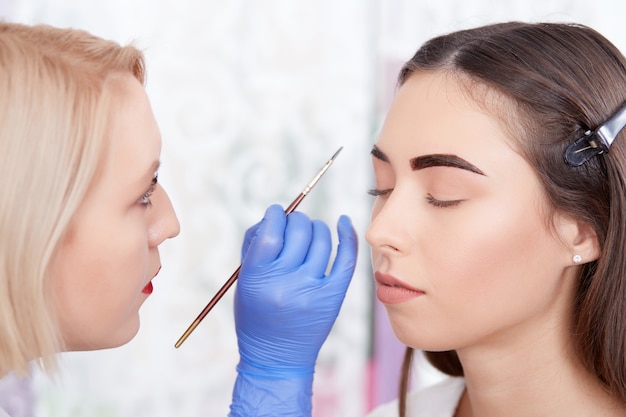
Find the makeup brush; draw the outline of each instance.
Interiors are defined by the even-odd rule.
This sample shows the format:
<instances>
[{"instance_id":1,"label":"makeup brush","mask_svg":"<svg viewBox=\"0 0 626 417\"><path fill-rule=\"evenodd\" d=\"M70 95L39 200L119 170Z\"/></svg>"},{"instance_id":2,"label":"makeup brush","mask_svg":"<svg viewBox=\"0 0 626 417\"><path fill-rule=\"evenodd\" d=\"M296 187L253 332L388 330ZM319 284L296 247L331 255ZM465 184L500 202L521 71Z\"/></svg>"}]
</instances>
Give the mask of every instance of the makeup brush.
<instances>
[{"instance_id":1,"label":"makeup brush","mask_svg":"<svg viewBox=\"0 0 626 417\"><path fill-rule=\"evenodd\" d=\"M188 328L175 344L175 348L180 347L183 343L212 309L228 290L237 279L241 268L241 264L219 290ZM341 146L318 172L302 191L285 210L285 213L288 214L294 211L304 198L310 192L330 166L343 148Z\"/></svg>"}]
</instances>

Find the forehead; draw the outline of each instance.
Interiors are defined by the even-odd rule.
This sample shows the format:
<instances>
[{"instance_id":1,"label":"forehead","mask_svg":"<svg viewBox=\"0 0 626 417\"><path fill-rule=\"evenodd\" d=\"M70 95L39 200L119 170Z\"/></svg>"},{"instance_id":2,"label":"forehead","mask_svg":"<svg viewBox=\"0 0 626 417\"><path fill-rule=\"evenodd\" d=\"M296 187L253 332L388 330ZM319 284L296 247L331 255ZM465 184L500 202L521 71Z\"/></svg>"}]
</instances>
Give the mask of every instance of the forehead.
<instances>
[{"instance_id":1,"label":"forehead","mask_svg":"<svg viewBox=\"0 0 626 417\"><path fill-rule=\"evenodd\" d=\"M490 98L495 94L484 91L476 92L467 90L472 87L466 81L446 72L420 72L412 74L399 89L392 103L376 145L392 159L394 152L399 157L408 158L424 154L456 154L476 164L493 159L499 159L509 157L520 157L514 146L509 129L505 128L501 118L497 116L505 108L493 106L506 106L505 101ZM479 102L473 97L480 97ZM488 104L482 99L489 100Z\"/></svg>"},{"instance_id":2,"label":"forehead","mask_svg":"<svg viewBox=\"0 0 626 417\"><path fill-rule=\"evenodd\" d=\"M159 157L161 146L161 138L159 129L153 114L149 100L143 87L133 76L120 76L110 81L108 87L110 96L109 115L109 123L107 131L107 142L109 146L108 159L105 170L113 173L117 177L126 177L130 181L134 176L144 173Z\"/></svg>"},{"instance_id":3,"label":"forehead","mask_svg":"<svg viewBox=\"0 0 626 417\"><path fill-rule=\"evenodd\" d=\"M111 206L115 204L122 206L135 198L135 194L141 196L140 190L148 186L154 170L151 171L159 159L161 148L161 140L160 133L152 112L148 98L141 84L131 75L116 75L107 81L102 96L102 103L95 123L103 124L101 136L97 139L104 141L104 149L99 161L97 171L82 202L83 211L93 210L94 207Z\"/></svg>"}]
</instances>

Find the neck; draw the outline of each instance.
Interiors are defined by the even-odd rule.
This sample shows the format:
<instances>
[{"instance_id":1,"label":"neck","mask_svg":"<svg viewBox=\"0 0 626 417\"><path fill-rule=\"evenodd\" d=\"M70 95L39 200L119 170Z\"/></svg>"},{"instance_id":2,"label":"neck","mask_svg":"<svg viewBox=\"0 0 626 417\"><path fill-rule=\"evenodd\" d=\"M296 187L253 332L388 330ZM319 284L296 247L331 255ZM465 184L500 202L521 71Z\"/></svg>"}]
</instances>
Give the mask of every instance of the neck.
<instances>
[{"instance_id":1,"label":"neck","mask_svg":"<svg viewBox=\"0 0 626 417\"><path fill-rule=\"evenodd\" d=\"M511 417L535 415L566 416L622 416L626 414L626 408L622 401L611 396L603 388L599 380L583 367L572 347L568 329L547 326L544 332L534 338L528 337L512 340L511 335L481 346L464 349L458 351L464 370L467 389L461 401L457 415L461 417L485 417L506 416ZM523 331L516 334L529 335Z\"/></svg>"}]
</instances>

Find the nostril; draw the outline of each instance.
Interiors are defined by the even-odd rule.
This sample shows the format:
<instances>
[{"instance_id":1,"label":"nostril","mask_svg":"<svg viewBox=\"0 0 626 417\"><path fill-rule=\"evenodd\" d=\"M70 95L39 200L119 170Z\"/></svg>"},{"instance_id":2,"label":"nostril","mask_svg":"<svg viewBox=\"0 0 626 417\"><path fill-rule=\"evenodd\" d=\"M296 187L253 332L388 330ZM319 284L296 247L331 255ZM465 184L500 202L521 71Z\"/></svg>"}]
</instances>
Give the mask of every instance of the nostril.
<instances>
[{"instance_id":1,"label":"nostril","mask_svg":"<svg viewBox=\"0 0 626 417\"><path fill-rule=\"evenodd\" d=\"M399 249L397 247L390 244L386 244L381 246L383 247L381 248L391 251L395 252L399 252Z\"/></svg>"}]
</instances>

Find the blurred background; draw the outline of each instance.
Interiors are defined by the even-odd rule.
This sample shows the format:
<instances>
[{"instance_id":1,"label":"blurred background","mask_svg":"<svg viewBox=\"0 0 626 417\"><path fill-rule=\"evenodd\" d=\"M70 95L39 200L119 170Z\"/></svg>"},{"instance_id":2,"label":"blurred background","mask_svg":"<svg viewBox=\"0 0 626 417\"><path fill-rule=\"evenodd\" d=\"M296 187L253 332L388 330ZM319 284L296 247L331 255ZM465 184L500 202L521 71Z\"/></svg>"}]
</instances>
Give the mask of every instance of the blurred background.
<instances>
[{"instance_id":1,"label":"blurred background","mask_svg":"<svg viewBox=\"0 0 626 417\"><path fill-rule=\"evenodd\" d=\"M107 351L62 354L62 373L53 380L36 372L32 379L20 380L10 376L0 381L0 404L14 417L50 416L113 417L227 416L238 357L232 310L232 290L213 310L179 350L173 344L239 264L239 249L245 229L260 219L266 207L272 203L289 204L339 146L345 147L336 162L299 209L334 225L340 213L350 215L362 239L357 270L339 318L319 357L314 390L314 415L318 417L360 417L377 404L395 398L403 347L393 338L383 311L373 296L368 247L363 239L368 222L371 199L366 192L373 185L368 154L393 94L397 70L426 39L442 33L486 23L507 20L544 21L575 21L593 26L626 52L626 33L623 29L626 3L619 0L529 0L522 2L447 0L318 0L314 2L287 0L0 0L0 19L80 28L124 44L133 43L146 53L148 72L147 90L163 135L162 167L158 178L170 195L182 226L181 235L161 246L163 269L154 283L155 291L141 310L142 326L136 338L125 346ZM418 360L415 386L432 382L439 376Z\"/></svg>"}]
</instances>

